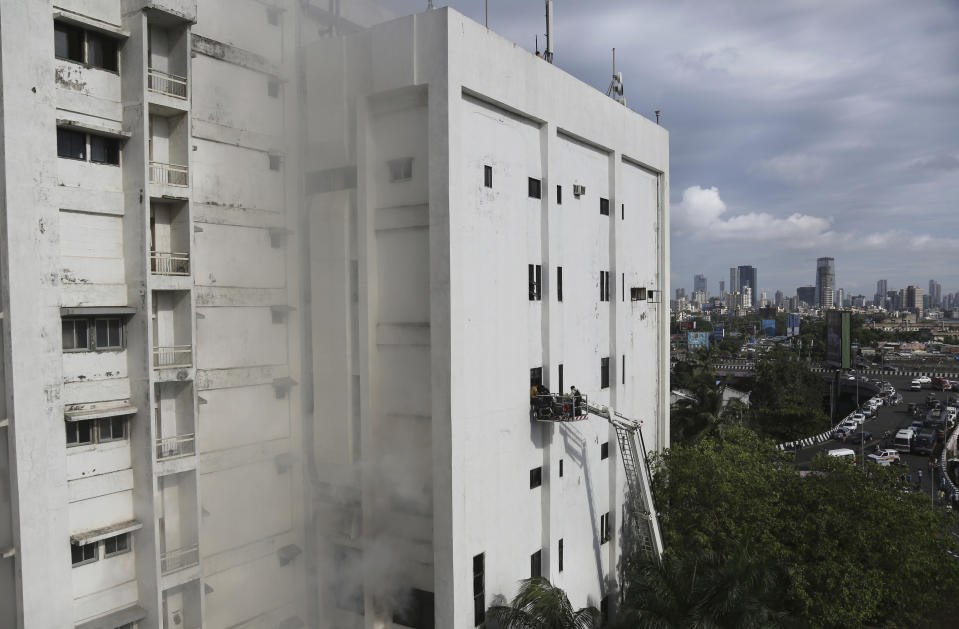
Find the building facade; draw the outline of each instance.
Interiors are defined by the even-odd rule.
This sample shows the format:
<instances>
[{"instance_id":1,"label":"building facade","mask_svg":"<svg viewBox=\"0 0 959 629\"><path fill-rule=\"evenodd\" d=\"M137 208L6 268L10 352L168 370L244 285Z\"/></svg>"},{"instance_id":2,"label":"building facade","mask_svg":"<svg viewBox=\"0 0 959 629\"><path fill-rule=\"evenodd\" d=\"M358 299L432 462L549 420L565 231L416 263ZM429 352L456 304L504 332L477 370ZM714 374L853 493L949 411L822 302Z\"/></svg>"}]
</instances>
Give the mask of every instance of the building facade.
<instances>
[{"instance_id":1,"label":"building facade","mask_svg":"<svg viewBox=\"0 0 959 629\"><path fill-rule=\"evenodd\" d=\"M471 627L496 595L512 596L517 580L539 572L565 588L578 606L612 601L623 540L624 472L613 429L599 418L566 426L529 421L529 383L579 390L639 421L649 450L668 446L668 220L668 137L665 130L451 10L434 11L379 25L385 15L372 4L282 0L58 0L5 4L0 22L3 187L0 211L0 484L0 627L27 628Z\"/></svg>"},{"instance_id":2,"label":"building facade","mask_svg":"<svg viewBox=\"0 0 959 629\"><path fill-rule=\"evenodd\" d=\"M738 289L741 293L745 293L745 288L750 287L750 306L755 308L759 292L758 285L757 268L750 266L738 266L736 275L738 279Z\"/></svg>"},{"instance_id":3,"label":"building facade","mask_svg":"<svg viewBox=\"0 0 959 629\"><path fill-rule=\"evenodd\" d=\"M880 308L885 308L888 303L888 284L887 280L878 280L877 285L876 294L874 300L875 305Z\"/></svg>"},{"instance_id":4,"label":"building facade","mask_svg":"<svg viewBox=\"0 0 959 629\"><path fill-rule=\"evenodd\" d=\"M815 294L815 302L818 307L822 309L829 309L836 306L835 299L835 265L834 258L828 257L822 257L817 259Z\"/></svg>"},{"instance_id":5,"label":"building facade","mask_svg":"<svg viewBox=\"0 0 959 629\"><path fill-rule=\"evenodd\" d=\"M693 286L694 284L693 292L700 291L708 295L707 284L707 280L706 276L701 274L694 275L694 279Z\"/></svg>"}]
</instances>

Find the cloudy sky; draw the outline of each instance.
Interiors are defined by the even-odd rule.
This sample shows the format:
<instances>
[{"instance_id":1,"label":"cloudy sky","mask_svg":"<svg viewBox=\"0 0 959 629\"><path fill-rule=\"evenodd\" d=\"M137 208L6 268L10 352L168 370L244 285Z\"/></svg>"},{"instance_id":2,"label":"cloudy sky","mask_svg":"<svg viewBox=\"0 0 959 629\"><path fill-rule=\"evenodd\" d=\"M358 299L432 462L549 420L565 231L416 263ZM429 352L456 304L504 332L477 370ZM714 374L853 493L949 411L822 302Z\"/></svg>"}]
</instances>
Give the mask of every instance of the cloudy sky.
<instances>
[{"instance_id":1,"label":"cloudy sky","mask_svg":"<svg viewBox=\"0 0 959 629\"><path fill-rule=\"evenodd\" d=\"M617 66L623 73L629 107L649 118L659 108L671 142L672 285L690 290L694 273L705 273L712 295L731 266L752 265L758 268L760 290L794 295L797 286L814 283L816 257L835 257L838 287L872 297L877 279L888 279L890 291L913 283L926 290L930 278L940 281L944 293L959 291L959 0L886 1L882 0L712 0L647 2L636 0L555 0L555 64L604 92L609 85L612 46L617 48ZM489 26L531 50L545 29L543 0L489 0ZM482 23L484 0L434 1L436 7L448 5ZM427 0L381 0L401 13L425 10Z\"/></svg>"}]
</instances>

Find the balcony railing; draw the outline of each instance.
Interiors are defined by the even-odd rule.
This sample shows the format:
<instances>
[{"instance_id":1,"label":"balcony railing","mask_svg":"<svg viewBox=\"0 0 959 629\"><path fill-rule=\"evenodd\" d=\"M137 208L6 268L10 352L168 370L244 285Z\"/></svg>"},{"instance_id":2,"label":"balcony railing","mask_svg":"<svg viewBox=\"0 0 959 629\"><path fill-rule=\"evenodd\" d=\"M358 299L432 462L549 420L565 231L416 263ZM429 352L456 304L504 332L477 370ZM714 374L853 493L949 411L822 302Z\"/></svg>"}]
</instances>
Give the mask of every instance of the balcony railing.
<instances>
[{"instance_id":1,"label":"balcony railing","mask_svg":"<svg viewBox=\"0 0 959 629\"><path fill-rule=\"evenodd\" d=\"M187 166L177 165L154 161L150 161L150 183L184 187L188 187L189 183L189 172Z\"/></svg>"},{"instance_id":2,"label":"balcony railing","mask_svg":"<svg viewBox=\"0 0 959 629\"><path fill-rule=\"evenodd\" d=\"M162 275L189 275L190 271L190 259L188 253L176 253L151 251L151 269L152 273Z\"/></svg>"},{"instance_id":3,"label":"balcony railing","mask_svg":"<svg viewBox=\"0 0 959 629\"><path fill-rule=\"evenodd\" d=\"M156 440L156 456L158 461L166 460L195 454L195 433L190 433L167 438L161 438Z\"/></svg>"},{"instance_id":4,"label":"balcony railing","mask_svg":"<svg viewBox=\"0 0 959 629\"><path fill-rule=\"evenodd\" d=\"M175 346L160 346L154 347L153 352L154 360L153 362L154 368L165 368L188 367L192 366L192 345L177 345Z\"/></svg>"},{"instance_id":5,"label":"balcony railing","mask_svg":"<svg viewBox=\"0 0 959 629\"><path fill-rule=\"evenodd\" d=\"M197 544L161 553L161 570L162 574L166 575L182 569L197 565L199 559L198 544Z\"/></svg>"},{"instance_id":6,"label":"balcony railing","mask_svg":"<svg viewBox=\"0 0 959 629\"><path fill-rule=\"evenodd\" d=\"M187 78L166 73L153 69L148 69L148 90L154 92L164 94L169 96L186 100L187 98Z\"/></svg>"}]
</instances>

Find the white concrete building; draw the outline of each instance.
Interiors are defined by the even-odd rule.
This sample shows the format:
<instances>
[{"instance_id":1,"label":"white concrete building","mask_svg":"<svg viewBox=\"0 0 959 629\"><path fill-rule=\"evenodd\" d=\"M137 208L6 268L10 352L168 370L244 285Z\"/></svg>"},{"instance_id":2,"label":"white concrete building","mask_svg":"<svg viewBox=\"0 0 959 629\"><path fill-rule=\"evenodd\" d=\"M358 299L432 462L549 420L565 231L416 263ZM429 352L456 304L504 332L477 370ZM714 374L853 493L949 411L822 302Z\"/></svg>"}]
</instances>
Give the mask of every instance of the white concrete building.
<instances>
[{"instance_id":1,"label":"white concrete building","mask_svg":"<svg viewBox=\"0 0 959 629\"><path fill-rule=\"evenodd\" d=\"M530 422L528 395L531 377L556 389L574 384L593 398L642 421L650 450L668 445L668 319L661 294L668 286L668 140L665 130L451 10L432 11L362 30L385 16L367 3L276 0L33 0L5 4L0 22L0 289L0 628L473 627L476 614L536 570L565 588L576 605L600 604L617 579L624 478L611 428L598 419L565 426Z\"/></svg>"}]
</instances>

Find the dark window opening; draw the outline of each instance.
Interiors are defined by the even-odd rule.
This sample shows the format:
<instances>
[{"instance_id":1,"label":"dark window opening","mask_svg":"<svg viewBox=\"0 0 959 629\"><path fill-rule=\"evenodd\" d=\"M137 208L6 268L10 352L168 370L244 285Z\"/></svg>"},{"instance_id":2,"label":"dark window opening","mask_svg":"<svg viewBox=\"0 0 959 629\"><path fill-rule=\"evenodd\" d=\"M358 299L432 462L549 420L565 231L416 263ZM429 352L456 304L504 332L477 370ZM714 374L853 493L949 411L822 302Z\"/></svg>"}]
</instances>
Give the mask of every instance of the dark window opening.
<instances>
[{"instance_id":1,"label":"dark window opening","mask_svg":"<svg viewBox=\"0 0 959 629\"><path fill-rule=\"evenodd\" d=\"M560 458L559 463L559 471L558 476L563 478L564 474L564 460Z\"/></svg>"},{"instance_id":2,"label":"dark window opening","mask_svg":"<svg viewBox=\"0 0 959 629\"><path fill-rule=\"evenodd\" d=\"M124 346L123 321L118 318L64 318L62 322L62 349L67 352L80 351L113 351L122 350Z\"/></svg>"},{"instance_id":3,"label":"dark window opening","mask_svg":"<svg viewBox=\"0 0 959 629\"><path fill-rule=\"evenodd\" d=\"M561 394L564 392L564 365L559 363L558 368L558 386L555 392Z\"/></svg>"},{"instance_id":4,"label":"dark window opening","mask_svg":"<svg viewBox=\"0 0 959 629\"><path fill-rule=\"evenodd\" d=\"M125 533L120 535L104 540L104 556L105 558L125 553L130 550L130 533Z\"/></svg>"},{"instance_id":5,"label":"dark window opening","mask_svg":"<svg viewBox=\"0 0 959 629\"><path fill-rule=\"evenodd\" d=\"M621 376L621 382L624 386L626 382L626 358L625 354L622 355Z\"/></svg>"},{"instance_id":6,"label":"dark window opening","mask_svg":"<svg viewBox=\"0 0 959 629\"><path fill-rule=\"evenodd\" d=\"M489 165L484 165L484 186L488 188L493 188L493 168Z\"/></svg>"},{"instance_id":7,"label":"dark window opening","mask_svg":"<svg viewBox=\"0 0 959 629\"><path fill-rule=\"evenodd\" d=\"M600 198L600 214L608 216L610 212L609 207L609 200L604 198Z\"/></svg>"},{"instance_id":8,"label":"dark window opening","mask_svg":"<svg viewBox=\"0 0 959 629\"><path fill-rule=\"evenodd\" d=\"M564 568L564 541L562 538L558 540L558 572L562 572Z\"/></svg>"},{"instance_id":9,"label":"dark window opening","mask_svg":"<svg viewBox=\"0 0 959 629\"><path fill-rule=\"evenodd\" d=\"M563 267L557 267L557 298L559 302L563 301Z\"/></svg>"},{"instance_id":10,"label":"dark window opening","mask_svg":"<svg viewBox=\"0 0 959 629\"><path fill-rule=\"evenodd\" d=\"M94 420L85 420L83 421L66 422L66 442L68 447L87 445L94 443Z\"/></svg>"},{"instance_id":11,"label":"dark window opening","mask_svg":"<svg viewBox=\"0 0 959 629\"><path fill-rule=\"evenodd\" d=\"M604 301L608 302L610 298L610 273L607 271L600 271L600 302Z\"/></svg>"},{"instance_id":12,"label":"dark window opening","mask_svg":"<svg viewBox=\"0 0 959 629\"><path fill-rule=\"evenodd\" d=\"M57 153L58 157L81 160L86 160L86 134L84 133L62 128L57 128Z\"/></svg>"},{"instance_id":13,"label":"dark window opening","mask_svg":"<svg viewBox=\"0 0 959 629\"><path fill-rule=\"evenodd\" d=\"M434 593L413 588L408 598L401 603L401 608L394 611L393 622L416 629L434 629L435 625L434 598Z\"/></svg>"},{"instance_id":14,"label":"dark window opening","mask_svg":"<svg viewBox=\"0 0 959 629\"><path fill-rule=\"evenodd\" d=\"M611 529L610 512L601 515L600 528L601 544L604 544L610 541L611 537L610 533Z\"/></svg>"},{"instance_id":15,"label":"dark window opening","mask_svg":"<svg viewBox=\"0 0 959 629\"><path fill-rule=\"evenodd\" d=\"M633 287L630 289L631 301L639 301L647 299L647 292L646 288L642 287Z\"/></svg>"},{"instance_id":16,"label":"dark window opening","mask_svg":"<svg viewBox=\"0 0 959 629\"><path fill-rule=\"evenodd\" d=\"M605 460L609 458L609 442L604 442L601 446L601 460Z\"/></svg>"},{"instance_id":17,"label":"dark window opening","mask_svg":"<svg viewBox=\"0 0 959 629\"><path fill-rule=\"evenodd\" d=\"M530 489L533 489L542 486L542 467L538 467L530 470Z\"/></svg>"},{"instance_id":18,"label":"dark window opening","mask_svg":"<svg viewBox=\"0 0 959 629\"><path fill-rule=\"evenodd\" d=\"M114 165L120 165L120 144L118 139L94 135L90 134L90 161L96 163Z\"/></svg>"},{"instance_id":19,"label":"dark window opening","mask_svg":"<svg viewBox=\"0 0 959 629\"><path fill-rule=\"evenodd\" d=\"M101 350L108 349L121 349L123 345L122 338L122 331L123 327L122 322L119 318L104 318L95 320L95 336L96 348Z\"/></svg>"},{"instance_id":20,"label":"dark window opening","mask_svg":"<svg viewBox=\"0 0 959 629\"><path fill-rule=\"evenodd\" d=\"M625 216L625 205L623 204L621 204L621 220L624 220Z\"/></svg>"},{"instance_id":21,"label":"dark window opening","mask_svg":"<svg viewBox=\"0 0 959 629\"><path fill-rule=\"evenodd\" d=\"M89 349L88 323L86 319L62 319L62 349L66 351L85 351Z\"/></svg>"},{"instance_id":22,"label":"dark window opening","mask_svg":"<svg viewBox=\"0 0 959 629\"><path fill-rule=\"evenodd\" d=\"M59 22L55 22L55 57L83 63L83 30L71 25Z\"/></svg>"},{"instance_id":23,"label":"dark window opening","mask_svg":"<svg viewBox=\"0 0 959 629\"><path fill-rule=\"evenodd\" d=\"M113 38L89 31L86 32L87 46L87 63L92 66L113 72L118 71L118 47L117 40Z\"/></svg>"},{"instance_id":24,"label":"dark window opening","mask_svg":"<svg viewBox=\"0 0 959 629\"><path fill-rule=\"evenodd\" d=\"M541 180L533 178L528 178L528 196L532 198L541 199Z\"/></svg>"},{"instance_id":25,"label":"dark window opening","mask_svg":"<svg viewBox=\"0 0 959 629\"><path fill-rule=\"evenodd\" d=\"M621 275L621 301L625 302L625 275L623 272Z\"/></svg>"},{"instance_id":26,"label":"dark window opening","mask_svg":"<svg viewBox=\"0 0 959 629\"><path fill-rule=\"evenodd\" d=\"M601 359L601 389L609 388L610 384L609 372L610 366L610 361L609 357L605 357Z\"/></svg>"},{"instance_id":27,"label":"dark window opening","mask_svg":"<svg viewBox=\"0 0 959 629\"><path fill-rule=\"evenodd\" d=\"M556 203L561 206L563 197L562 192L562 186L557 184L556 189Z\"/></svg>"},{"instance_id":28,"label":"dark window opening","mask_svg":"<svg viewBox=\"0 0 959 629\"><path fill-rule=\"evenodd\" d=\"M528 271L529 293L529 301L540 301L542 298L542 266L538 264L528 264Z\"/></svg>"},{"instance_id":29,"label":"dark window opening","mask_svg":"<svg viewBox=\"0 0 959 629\"><path fill-rule=\"evenodd\" d=\"M542 552L543 551L539 550L531 555L530 574L531 578L540 577L542 576Z\"/></svg>"},{"instance_id":30,"label":"dark window opening","mask_svg":"<svg viewBox=\"0 0 959 629\"><path fill-rule=\"evenodd\" d=\"M98 560L98 543L94 542L89 544L79 545L71 545L71 557L73 567L94 562Z\"/></svg>"},{"instance_id":31,"label":"dark window opening","mask_svg":"<svg viewBox=\"0 0 959 629\"><path fill-rule=\"evenodd\" d=\"M279 98L280 85L279 81L275 79L270 79L268 82L268 96L274 98Z\"/></svg>"},{"instance_id":32,"label":"dark window opening","mask_svg":"<svg viewBox=\"0 0 959 629\"><path fill-rule=\"evenodd\" d=\"M106 442L124 440L127 436L126 432L127 420L125 417L100 418L98 425L98 442L102 443Z\"/></svg>"},{"instance_id":33,"label":"dark window opening","mask_svg":"<svg viewBox=\"0 0 959 629\"><path fill-rule=\"evenodd\" d=\"M333 594L335 605L339 608L363 615L365 610L364 603L364 592L362 581L353 579L336 580L333 586ZM334 568L337 574L355 574L362 569L362 551L355 548L336 545L334 549Z\"/></svg>"},{"instance_id":34,"label":"dark window opening","mask_svg":"<svg viewBox=\"0 0 959 629\"><path fill-rule=\"evenodd\" d=\"M281 164L281 157L278 155L272 155L272 154L268 156L269 164L269 169L273 171L279 171Z\"/></svg>"},{"instance_id":35,"label":"dark window opening","mask_svg":"<svg viewBox=\"0 0 959 629\"><path fill-rule=\"evenodd\" d=\"M389 177L391 182L400 182L412 179L413 174L412 172L413 158L410 157L395 159L387 161L389 171Z\"/></svg>"},{"instance_id":36,"label":"dark window opening","mask_svg":"<svg viewBox=\"0 0 959 629\"><path fill-rule=\"evenodd\" d=\"M530 368L530 386L541 386L543 383L542 371L542 367Z\"/></svg>"},{"instance_id":37,"label":"dark window opening","mask_svg":"<svg viewBox=\"0 0 959 629\"><path fill-rule=\"evenodd\" d=\"M474 626L480 626L485 620L485 554L481 553L473 557L473 588L474 610Z\"/></svg>"}]
</instances>

